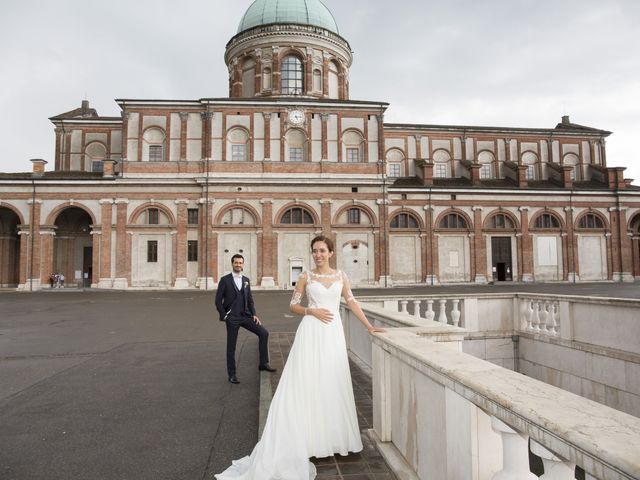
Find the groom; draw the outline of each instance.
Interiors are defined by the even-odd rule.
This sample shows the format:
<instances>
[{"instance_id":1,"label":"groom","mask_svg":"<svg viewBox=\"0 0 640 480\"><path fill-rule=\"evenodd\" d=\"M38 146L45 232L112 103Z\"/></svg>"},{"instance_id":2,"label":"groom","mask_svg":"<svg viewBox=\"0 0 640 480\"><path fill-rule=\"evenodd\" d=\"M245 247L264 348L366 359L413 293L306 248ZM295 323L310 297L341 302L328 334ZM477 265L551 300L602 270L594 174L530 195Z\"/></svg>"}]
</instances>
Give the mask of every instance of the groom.
<instances>
[{"instance_id":1,"label":"groom","mask_svg":"<svg viewBox=\"0 0 640 480\"><path fill-rule=\"evenodd\" d=\"M242 327L257 335L259 339L259 353L260 359L259 370L273 372L277 370L269 366L268 345L268 339L269 333L262 325L256 313L250 286L249 278L242 275L244 258L241 254L235 254L231 259L233 272L220 278L215 301L216 308L219 314L219 319L226 322L227 336L227 366L229 382L236 384L240 383L236 376L235 353L239 328Z\"/></svg>"}]
</instances>

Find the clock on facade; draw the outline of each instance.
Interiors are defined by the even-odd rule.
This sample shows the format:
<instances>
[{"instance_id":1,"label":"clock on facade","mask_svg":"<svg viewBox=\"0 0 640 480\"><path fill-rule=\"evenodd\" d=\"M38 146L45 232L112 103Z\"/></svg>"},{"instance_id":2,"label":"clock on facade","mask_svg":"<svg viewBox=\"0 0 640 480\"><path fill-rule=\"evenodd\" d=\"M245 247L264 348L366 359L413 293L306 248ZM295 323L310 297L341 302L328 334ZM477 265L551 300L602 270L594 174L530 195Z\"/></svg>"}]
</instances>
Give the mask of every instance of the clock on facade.
<instances>
[{"instance_id":1,"label":"clock on facade","mask_svg":"<svg viewBox=\"0 0 640 480\"><path fill-rule=\"evenodd\" d=\"M297 125L301 124L304 122L305 116L303 111L299 110L295 109L297 110L291 110L288 115L288 119L290 123Z\"/></svg>"}]
</instances>

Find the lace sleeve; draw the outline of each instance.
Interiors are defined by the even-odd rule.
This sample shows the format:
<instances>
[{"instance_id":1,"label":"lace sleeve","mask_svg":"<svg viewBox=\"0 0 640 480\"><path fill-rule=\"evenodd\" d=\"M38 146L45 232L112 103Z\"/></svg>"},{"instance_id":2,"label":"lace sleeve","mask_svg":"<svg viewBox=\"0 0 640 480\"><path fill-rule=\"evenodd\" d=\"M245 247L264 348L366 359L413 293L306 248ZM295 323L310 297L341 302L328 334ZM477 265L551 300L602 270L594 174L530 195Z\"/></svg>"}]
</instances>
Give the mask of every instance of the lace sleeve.
<instances>
[{"instance_id":1,"label":"lace sleeve","mask_svg":"<svg viewBox=\"0 0 640 480\"><path fill-rule=\"evenodd\" d=\"M341 272L343 281L343 289L342 294L344 298L347 303L352 302L357 302L350 287L349 281L347 275L343 272Z\"/></svg>"},{"instance_id":2,"label":"lace sleeve","mask_svg":"<svg viewBox=\"0 0 640 480\"><path fill-rule=\"evenodd\" d=\"M306 283L307 278L306 272L299 275L290 303L290 305L295 305L300 304L303 296L304 290L304 286Z\"/></svg>"}]
</instances>

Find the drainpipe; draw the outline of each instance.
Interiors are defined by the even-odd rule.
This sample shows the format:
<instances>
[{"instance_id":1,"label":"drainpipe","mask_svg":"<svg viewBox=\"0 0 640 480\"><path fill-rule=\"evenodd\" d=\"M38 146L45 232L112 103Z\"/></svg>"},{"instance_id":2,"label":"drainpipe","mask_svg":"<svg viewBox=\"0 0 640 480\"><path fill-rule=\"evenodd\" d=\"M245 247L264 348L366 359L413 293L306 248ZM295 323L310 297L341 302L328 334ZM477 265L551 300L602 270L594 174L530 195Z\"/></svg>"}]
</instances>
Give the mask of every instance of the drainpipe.
<instances>
[{"instance_id":1,"label":"drainpipe","mask_svg":"<svg viewBox=\"0 0 640 480\"><path fill-rule=\"evenodd\" d=\"M28 271L29 279L29 289L31 293L33 290L33 264L34 242L34 216L35 210L36 188L35 179L33 178L31 179L32 187L32 198L30 218L30 242L29 265Z\"/></svg>"},{"instance_id":2,"label":"drainpipe","mask_svg":"<svg viewBox=\"0 0 640 480\"><path fill-rule=\"evenodd\" d=\"M514 356L514 371L519 373L519 335L512 335L513 348Z\"/></svg>"}]
</instances>

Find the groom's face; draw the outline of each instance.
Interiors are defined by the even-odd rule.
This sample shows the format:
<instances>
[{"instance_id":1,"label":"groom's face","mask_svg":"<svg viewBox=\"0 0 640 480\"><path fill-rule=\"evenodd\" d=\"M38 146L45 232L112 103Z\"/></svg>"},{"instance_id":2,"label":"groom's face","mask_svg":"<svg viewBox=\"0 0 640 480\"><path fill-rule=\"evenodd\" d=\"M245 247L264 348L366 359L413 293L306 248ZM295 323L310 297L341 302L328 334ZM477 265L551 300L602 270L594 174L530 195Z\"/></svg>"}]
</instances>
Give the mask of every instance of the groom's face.
<instances>
[{"instance_id":1,"label":"groom's face","mask_svg":"<svg viewBox=\"0 0 640 480\"><path fill-rule=\"evenodd\" d=\"M232 266L234 273L238 274L242 272L243 271L243 267L244 261L242 258L235 258L232 263Z\"/></svg>"}]
</instances>

